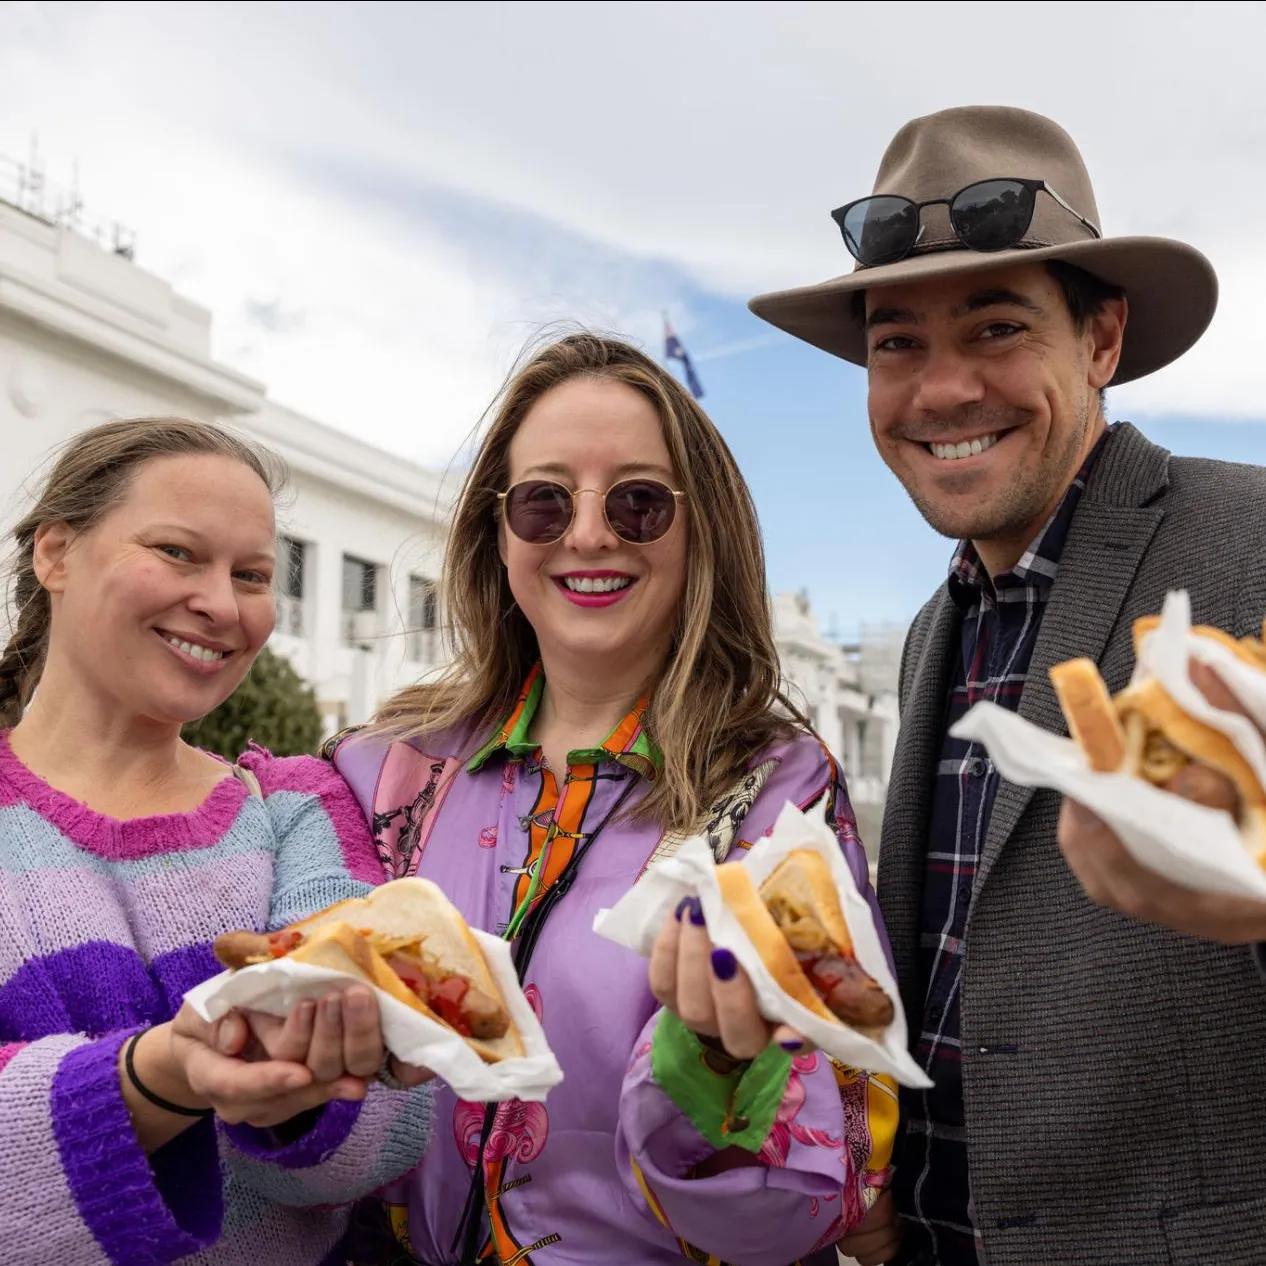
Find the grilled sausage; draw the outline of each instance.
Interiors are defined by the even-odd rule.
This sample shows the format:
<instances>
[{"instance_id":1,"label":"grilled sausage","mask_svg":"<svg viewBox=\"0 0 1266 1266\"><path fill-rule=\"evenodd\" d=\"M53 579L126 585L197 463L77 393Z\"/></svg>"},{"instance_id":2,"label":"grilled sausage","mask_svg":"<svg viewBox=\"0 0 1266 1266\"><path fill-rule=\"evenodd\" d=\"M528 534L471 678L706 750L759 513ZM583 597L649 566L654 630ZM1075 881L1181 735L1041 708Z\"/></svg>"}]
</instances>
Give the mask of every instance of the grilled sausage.
<instances>
[{"instance_id":1,"label":"grilled sausage","mask_svg":"<svg viewBox=\"0 0 1266 1266\"><path fill-rule=\"evenodd\" d=\"M213 955L226 968L237 969L272 958L269 934L243 931L235 931L218 935L213 942Z\"/></svg>"},{"instance_id":2,"label":"grilled sausage","mask_svg":"<svg viewBox=\"0 0 1266 1266\"><path fill-rule=\"evenodd\" d=\"M801 966L828 1008L843 1022L860 1028L883 1028L894 1019L894 1005L883 989L864 971L856 960L832 953L817 957L801 959Z\"/></svg>"},{"instance_id":3,"label":"grilled sausage","mask_svg":"<svg viewBox=\"0 0 1266 1266\"><path fill-rule=\"evenodd\" d=\"M1189 762L1167 782L1166 789L1194 802L1210 808L1223 810L1238 818L1240 810L1240 798L1231 780L1209 767L1195 762Z\"/></svg>"}]
</instances>

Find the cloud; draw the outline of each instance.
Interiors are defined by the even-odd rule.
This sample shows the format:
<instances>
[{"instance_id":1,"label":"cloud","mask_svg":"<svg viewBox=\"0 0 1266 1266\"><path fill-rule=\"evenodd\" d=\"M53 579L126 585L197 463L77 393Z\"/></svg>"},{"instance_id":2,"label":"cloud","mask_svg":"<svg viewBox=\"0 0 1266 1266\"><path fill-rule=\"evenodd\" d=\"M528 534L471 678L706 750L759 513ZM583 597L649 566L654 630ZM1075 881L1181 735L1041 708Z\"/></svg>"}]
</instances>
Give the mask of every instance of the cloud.
<instances>
[{"instance_id":1,"label":"cloud","mask_svg":"<svg viewBox=\"0 0 1266 1266\"><path fill-rule=\"evenodd\" d=\"M268 334L288 335L302 332L308 323L305 312L288 308L278 299L266 300L247 298L243 304L243 316L248 323L255 325Z\"/></svg>"},{"instance_id":2,"label":"cloud","mask_svg":"<svg viewBox=\"0 0 1266 1266\"><path fill-rule=\"evenodd\" d=\"M759 334L749 338L704 348L692 354L692 360L700 362L714 361L763 349L775 345L780 337L775 331L767 334Z\"/></svg>"},{"instance_id":3,"label":"cloud","mask_svg":"<svg viewBox=\"0 0 1266 1266\"><path fill-rule=\"evenodd\" d=\"M22 155L34 128L51 165L79 156L80 183L89 200L138 229L141 262L215 310L217 348L288 403L414 457L442 462L474 424L525 336L561 315L625 331L654 348L664 307L701 362L779 339L752 320L750 340L695 331L688 296L697 289L739 302L758 290L822 279L851 266L826 211L867 189L887 138L911 115L980 98L1027 106L1057 117L1082 144L1109 232L1175 234L1207 251L1223 277L1223 303L1207 341L1170 371L1113 393L1117 411L1262 416L1254 317L1266 279L1266 254L1251 234L1266 194L1266 135L1259 64L1266 14L1259 6L1023 5L1004 23L964 27L954 5L869 6L660 4L182 4L0 5L0 150Z\"/></svg>"}]
</instances>

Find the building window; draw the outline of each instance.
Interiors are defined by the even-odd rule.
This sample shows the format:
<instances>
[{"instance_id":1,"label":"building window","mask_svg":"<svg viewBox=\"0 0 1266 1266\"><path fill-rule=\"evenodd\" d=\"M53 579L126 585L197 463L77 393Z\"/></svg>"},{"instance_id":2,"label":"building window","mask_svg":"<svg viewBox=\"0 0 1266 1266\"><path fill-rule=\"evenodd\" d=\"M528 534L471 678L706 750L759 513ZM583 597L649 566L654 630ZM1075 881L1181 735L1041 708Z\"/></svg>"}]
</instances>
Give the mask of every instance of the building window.
<instances>
[{"instance_id":1,"label":"building window","mask_svg":"<svg viewBox=\"0 0 1266 1266\"><path fill-rule=\"evenodd\" d=\"M295 637L303 637L306 630L304 599L308 544L292 537L283 536L278 539L276 575L277 631Z\"/></svg>"},{"instance_id":2,"label":"building window","mask_svg":"<svg viewBox=\"0 0 1266 1266\"><path fill-rule=\"evenodd\" d=\"M409 579L408 633L408 657L411 662L425 664L435 663L438 657L439 625L438 589L435 581L412 574Z\"/></svg>"},{"instance_id":3,"label":"building window","mask_svg":"<svg viewBox=\"0 0 1266 1266\"><path fill-rule=\"evenodd\" d=\"M343 560L343 611L348 612L372 611L376 609L377 587L377 565L345 554Z\"/></svg>"},{"instance_id":4,"label":"building window","mask_svg":"<svg viewBox=\"0 0 1266 1266\"><path fill-rule=\"evenodd\" d=\"M342 573L342 605L344 640L347 645L362 645L377 632L376 623L378 588L378 565L349 555L344 555Z\"/></svg>"}]
</instances>

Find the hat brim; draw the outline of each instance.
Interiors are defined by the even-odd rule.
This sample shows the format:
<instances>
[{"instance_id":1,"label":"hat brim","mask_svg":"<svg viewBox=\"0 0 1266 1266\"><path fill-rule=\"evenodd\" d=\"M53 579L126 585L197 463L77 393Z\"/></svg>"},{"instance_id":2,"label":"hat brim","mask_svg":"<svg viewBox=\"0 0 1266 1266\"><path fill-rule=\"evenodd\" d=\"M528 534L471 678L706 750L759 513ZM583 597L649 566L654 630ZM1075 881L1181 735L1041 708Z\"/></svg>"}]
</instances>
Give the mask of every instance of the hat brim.
<instances>
[{"instance_id":1,"label":"hat brim","mask_svg":"<svg viewBox=\"0 0 1266 1266\"><path fill-rule=\"evenodd\" d=\"M748 303L751 311L774 326L825 351L859 365L867 365L866 332L854 318L850 296L859 291L1020 264L1061 259L1125 290L1130 305L1120 361L1111 386L1142 378L1178 358L1196 342L1209 325L1217 305L1218 285L1213 267L1203 254L1182 242L1156 237L1122 237L1082 241L1058 246L987 253L957 249L909 257L894 264L857 270L824 283L758 295Z\"/></svg>"}]
</instances>

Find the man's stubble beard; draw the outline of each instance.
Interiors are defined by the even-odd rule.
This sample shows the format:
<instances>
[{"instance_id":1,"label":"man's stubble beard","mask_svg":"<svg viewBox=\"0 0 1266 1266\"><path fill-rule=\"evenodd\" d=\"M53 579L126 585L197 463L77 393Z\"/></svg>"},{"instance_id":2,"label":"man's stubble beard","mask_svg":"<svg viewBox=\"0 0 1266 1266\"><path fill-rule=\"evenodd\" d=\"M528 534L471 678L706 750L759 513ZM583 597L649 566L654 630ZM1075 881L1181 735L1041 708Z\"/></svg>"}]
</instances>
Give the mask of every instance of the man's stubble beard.
<instances>
[{"instance_id":1,"label":"man's stubble beard","mask_svg":"<svg viewBox=\"0 0 1266 1266\"><path fill-rule=\"evenodd\" d=\"M1016 477L1008 478L987 502L964 512L951 512L931 503L906 484L906 490L919 513L938 534L954 540L984 541L1013 537L1023 532L1036 533L1079 469L1082 453L1092 421L1089 407L1083 403L1076 424L1055 456L1041 454L1036 470L1018 472Z\"/></svg>"}]
</instances>

